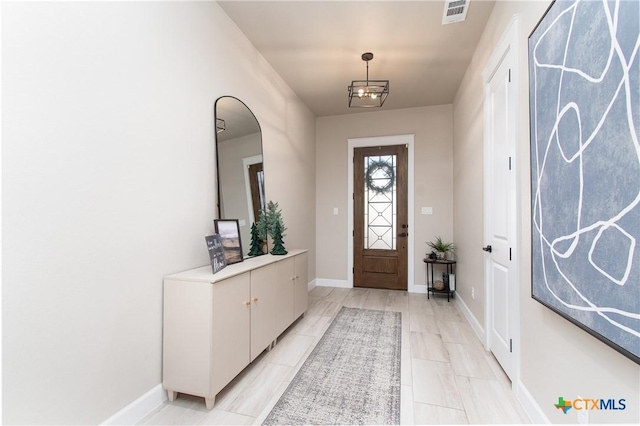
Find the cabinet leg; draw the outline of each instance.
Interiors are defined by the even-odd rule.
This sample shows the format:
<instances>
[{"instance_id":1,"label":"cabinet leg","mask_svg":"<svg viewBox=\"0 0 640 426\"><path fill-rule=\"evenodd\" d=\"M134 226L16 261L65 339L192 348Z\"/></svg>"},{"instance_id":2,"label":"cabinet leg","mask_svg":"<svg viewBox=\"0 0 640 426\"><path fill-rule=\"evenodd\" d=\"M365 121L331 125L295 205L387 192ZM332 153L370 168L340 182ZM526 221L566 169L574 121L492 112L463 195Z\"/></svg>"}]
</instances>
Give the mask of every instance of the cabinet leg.
<instances>
[{"instance_id":1,"label":"cabinet leg","mask_svg":"<svg viewBox=\"0 0 640 426\"><path fill-rule=\"evenodd\" d=\"M205 402L206 408L210 410L213 409L215 401L215 396L211 398L205 398Z\"/></svg>"},{"instance_id":2,"label":"cabinet leg","mask_svg":"<svg viewBox=\"0 0 640 426\"><path fill-rule=\"evenodd\" d=\"M175 391L167 390L168 397L169 401L174 402L177 396L177 392Z\"/></svg>"}]
</instances>

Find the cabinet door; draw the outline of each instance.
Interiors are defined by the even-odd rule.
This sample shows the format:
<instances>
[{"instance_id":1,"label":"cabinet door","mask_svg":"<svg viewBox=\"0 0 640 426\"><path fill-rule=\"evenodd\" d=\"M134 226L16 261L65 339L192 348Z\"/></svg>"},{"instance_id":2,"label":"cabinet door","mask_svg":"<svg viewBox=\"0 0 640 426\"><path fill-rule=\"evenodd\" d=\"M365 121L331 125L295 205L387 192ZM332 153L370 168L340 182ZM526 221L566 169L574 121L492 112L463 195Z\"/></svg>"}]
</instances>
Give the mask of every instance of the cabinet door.
<instances>
[{"instance_id":1,"label":"cabinet door","mask_svg":"<svg viewBox=\"0 0 640 426\"><path fill-rule=\"evenodd\" d=\"M163 346L163 387L168 390L188 393L202 396L209 395L211 388L210 373L211 322L211 283L205 282L189 282L177 280L164 280Z\"/></svg>"},{"instance_id":2,"label":"cabinet door","mask_svg":"<svg viewBox=\"0 0 640 426\"><path fill-rule=\"evenodd\" d=\"M277 262L278 274L278 278L276 286L277 300L278 308L276 312L276 331L279 336L294 320L294 258L292 257Z\"/></svg>"},{"instance_id":3,"label":"cabinet door","mask_svg":"<svg viewBox=\"0 0 640 426\"><path fill-rule=\"evenodd\" d=\"M250 291L250 274L249 272L212 284L212 348L211 367L212 393L207 397L212 398L243 369L250 363L250 322L251 314Z\"/></svg>"},{"instance_id":4,"label":"cabinet door","mask_svg":"<svg viewBox=\"0 0 640 426\"><path fill-rule=\"evenodd\" d=\"M307 310L308 302L308 262L307 253L303 253L294 257L295 264L294 299L294 321Z\"/></svg>"},{"instance_id":5,"label":"cabinet door","mask_svg":"<svg viewBox=\"0 0 640 426\"><path fill-rule=\"evenodd\" d=\"M274 263L251 271L251 362L264 350L266 349L277 336L275 325L275 321L277 306L277 298L275 290L277 278L277 264Z\"/></svg>"}]
</instances>

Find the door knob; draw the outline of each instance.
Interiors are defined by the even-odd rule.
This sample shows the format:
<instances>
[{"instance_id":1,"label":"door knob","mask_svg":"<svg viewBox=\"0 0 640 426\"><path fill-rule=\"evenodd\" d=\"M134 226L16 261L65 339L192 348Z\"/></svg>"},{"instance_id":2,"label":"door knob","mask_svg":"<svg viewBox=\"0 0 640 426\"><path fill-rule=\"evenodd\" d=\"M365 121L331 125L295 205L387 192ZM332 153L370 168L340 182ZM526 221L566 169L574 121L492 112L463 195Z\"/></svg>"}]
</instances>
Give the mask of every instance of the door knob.
<instances>
[{"instance_id":1,"label":"door knob","mask_svg":"<svg viewBox=\"0 0 640 426\"><path fill-rule=\"evenodd\" d=\"M409 234L404 232L397 235L400 237L407 237L408 235Z\"/></svg>"},{"instance_id":2,"label":"door knob","mask_svg":"<svg viewBox=\"0 0 640 426\"><path fill-rule=\"evenodd\" d=\"M487 252L490 253L492 252L492 247L491 245L487 245L487 246L482 248L482 250Z\"/></svg>"}]
</instances>

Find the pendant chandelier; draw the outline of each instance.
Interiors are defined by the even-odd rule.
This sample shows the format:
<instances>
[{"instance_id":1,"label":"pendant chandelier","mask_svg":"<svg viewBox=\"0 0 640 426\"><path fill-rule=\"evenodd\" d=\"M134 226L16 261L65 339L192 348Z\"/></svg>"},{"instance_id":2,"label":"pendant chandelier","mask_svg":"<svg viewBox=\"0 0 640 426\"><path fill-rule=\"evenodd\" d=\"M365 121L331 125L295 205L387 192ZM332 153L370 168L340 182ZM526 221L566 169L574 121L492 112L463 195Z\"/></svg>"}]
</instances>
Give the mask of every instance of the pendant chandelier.
<instances>
[{"instance_id":1,"label":"pendant chandelier","mask_svg":"<svg viewBox=\"0 0 640 426\"><path fill-rule=\"evenodd\" d=\"M369 67L368 62L373 59L374 55L370 52L362 53L362 60L366 62L367 75L365 80L354 80L348 88L349 100L349 107L354 108L360 108L381 107L385 101L389 93L389 80L369 80Z\"/></svg>"}]
</instances>

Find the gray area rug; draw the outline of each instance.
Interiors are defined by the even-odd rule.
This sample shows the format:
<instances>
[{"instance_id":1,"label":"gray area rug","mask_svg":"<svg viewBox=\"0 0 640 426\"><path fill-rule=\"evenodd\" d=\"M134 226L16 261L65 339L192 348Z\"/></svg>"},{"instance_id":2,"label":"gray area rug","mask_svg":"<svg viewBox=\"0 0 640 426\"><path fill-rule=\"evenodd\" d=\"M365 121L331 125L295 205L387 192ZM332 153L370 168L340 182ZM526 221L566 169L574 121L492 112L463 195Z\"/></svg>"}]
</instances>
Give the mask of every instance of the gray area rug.
<instances>
[{"instance_id":1,"label":"gray area rug","mask_svg":"<svg viewBox=\"0 0 640 426\"><path fill-rule=\"evenodd\" d=\"M331 324L264 422L265 425L384 424L400 424L400 404L401 324L401 313L343 307Z\"/></svg>"}]
</instances>

